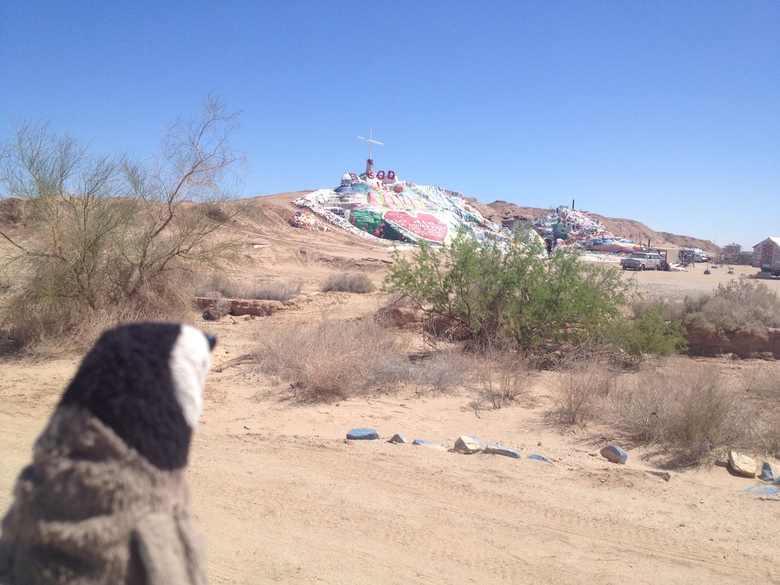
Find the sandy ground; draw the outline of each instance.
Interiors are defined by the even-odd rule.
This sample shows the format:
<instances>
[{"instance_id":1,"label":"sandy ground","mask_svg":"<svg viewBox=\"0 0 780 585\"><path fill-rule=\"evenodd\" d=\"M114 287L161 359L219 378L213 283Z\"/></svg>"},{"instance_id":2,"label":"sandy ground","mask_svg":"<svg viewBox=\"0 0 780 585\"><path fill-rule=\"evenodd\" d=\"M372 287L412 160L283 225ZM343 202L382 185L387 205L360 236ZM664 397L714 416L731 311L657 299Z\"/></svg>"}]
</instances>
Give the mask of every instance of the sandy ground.
<instances>
[{"instance_id":1,"label":"sandy ground","mask_svg":"<svg viewBox=\"0 0 780 585\"><path fill-rule=\"evenodd\" d=\"M562 429L550 423L547 373L540 374L525 405L475 412L469 390L432 398L399 393L322 405L299 405L285 399L284 386L255 372L251 364L242 360L269 327L373 313L384 301L384 295L321 294L315 289L327 274L352 267L368 271L378 283L382 277L388 249L334 234L290 233L281 225L251 234L247 252L242 272L247 278L300 280L304 286L299 304L265 319L231 318L195 324L220 337L207 387L203 419L195 435L189 470L198 525L205 534L212 583L364 584L457 583L780 583L776 535L780 502L760 499L743 493L755 481L736 477L718 467L671 471L669 482L648 472L657 471L639 451L631 451L626 466L613 465L595 453L610 439L595 429ZM30 458L31 448L79 361L74 358L36 362L5 359L0 365L0 511L9 507L15 477ZM705 276L699 266L684 272L632 274L646 291L673 296L711 288L731 278L723 267ZM520 450L522 459L480 454L471 456L385 441L395 433L436 441L450 448L458 435L473 435ZM382 441L346 442L345 433L353 427L375 427ZM551 464L527 458L532 452L545 456ZM755 269L737 268L736 273L755 274Z\"/></svg>"}]
</instances>

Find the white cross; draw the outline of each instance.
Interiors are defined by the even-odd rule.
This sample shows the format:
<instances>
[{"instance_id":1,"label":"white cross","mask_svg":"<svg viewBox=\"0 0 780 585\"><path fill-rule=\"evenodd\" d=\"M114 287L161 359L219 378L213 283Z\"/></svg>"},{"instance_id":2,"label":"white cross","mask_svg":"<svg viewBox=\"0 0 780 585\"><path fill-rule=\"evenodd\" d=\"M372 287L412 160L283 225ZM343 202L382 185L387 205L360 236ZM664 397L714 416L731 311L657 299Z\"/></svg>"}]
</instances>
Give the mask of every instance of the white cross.
<instances>
[{"instance_id":1,"label":"white cross","mask_svg":"<svg viewBox=\"0 0 780 585\"><path fill-rule=\"evenodd\" d=\"M369 136L369 138L361 137L363 136L358 136L358 138L367 141L369 144L369 153L368 158L372 160L372 144L385 145L381 142L379 142L372 139L372 129L370 129Z\"/></svg>"}]
</instances>

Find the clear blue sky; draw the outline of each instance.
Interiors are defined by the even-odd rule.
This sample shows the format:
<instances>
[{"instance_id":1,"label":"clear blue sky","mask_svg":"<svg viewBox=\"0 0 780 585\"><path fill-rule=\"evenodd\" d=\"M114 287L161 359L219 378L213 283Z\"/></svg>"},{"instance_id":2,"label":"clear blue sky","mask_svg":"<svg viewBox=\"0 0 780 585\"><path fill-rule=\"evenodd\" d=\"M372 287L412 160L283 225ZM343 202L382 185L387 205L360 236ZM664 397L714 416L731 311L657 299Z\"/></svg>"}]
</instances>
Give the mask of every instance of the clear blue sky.
<instances>
[{"instance_id":1,"label":"clear blue sky","mask_svg":"<svg viewBox=\"0 0 780 585\"><path fill-rule=\"evenodd\" d=\"M356 137L372 131L386 145L373 147L376 169L394 170L401 179L458 190L487 204L498 199L545 209L567 203L602 215L640 220L653 229L751 247L767 236L780 236L780 1L456 1L255 1L108 2L9 0L0 3L0 134L22 120L49 121L54 131L71 133L102 153L127 152L139 158L153 154L163 130L180 116L196 115L206 94L219 94L232 109L241 110L242 127L233 144L251 160L245 196L337 186L343 172L363 172L368 146Z\"/></svg>"}]
</instances>

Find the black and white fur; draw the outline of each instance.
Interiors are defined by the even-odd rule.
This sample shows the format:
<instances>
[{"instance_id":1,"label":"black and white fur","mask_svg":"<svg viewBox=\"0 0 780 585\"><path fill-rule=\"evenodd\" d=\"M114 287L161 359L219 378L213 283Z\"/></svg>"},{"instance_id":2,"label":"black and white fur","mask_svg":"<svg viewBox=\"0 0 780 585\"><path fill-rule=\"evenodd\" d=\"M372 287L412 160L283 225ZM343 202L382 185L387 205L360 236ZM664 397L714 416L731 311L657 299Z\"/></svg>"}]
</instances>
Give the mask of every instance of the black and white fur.
<instances>
[{"instance_id":1,"label":"black and white fur","mask_svg":"<svg viewBox=\"0 0 780 585\"><path fill-rule=\"evenodd\" d=\"M203 390L210 363L210 353L217 339L189 325L147 322L122 326L105 332L85 357L78 371L63 395L60 404L85 408L112 430L129 446L133 448L160 470L183 469L187 463L191 437L201 415Z\"/></svg>"}]
</instances>

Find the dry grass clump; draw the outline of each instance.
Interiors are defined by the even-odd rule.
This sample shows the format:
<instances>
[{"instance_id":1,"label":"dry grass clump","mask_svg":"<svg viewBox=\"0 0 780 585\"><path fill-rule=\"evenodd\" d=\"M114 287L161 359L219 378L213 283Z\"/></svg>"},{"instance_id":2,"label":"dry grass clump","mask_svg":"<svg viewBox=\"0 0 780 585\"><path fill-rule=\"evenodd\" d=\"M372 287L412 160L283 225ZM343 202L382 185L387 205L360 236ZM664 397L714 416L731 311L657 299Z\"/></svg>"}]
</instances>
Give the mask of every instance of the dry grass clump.
<instances>
[{"instance_id":1,"label":"dry grass clump","mask_svg":"<svg viewBox=\"0 0 780 585\"><path fill-rule=\"evenodd\" d=\"M700 463L713 448L738 447L749 445L749 422L752 417L745 405L718 368L684 359L672 359L664 367L623 379L608 395L604 404L605 417L614 428L639 444L655 445L672 454L674 463L687 465Z\"/></svg>"},{"instance_id":2,"label":"dry grass clump","mask_svg":"<svg viewBox=\"0 0 780 585\"><path fill-rule=\"evenodd\" d=\"M363 294L373 292L376 288L368 276L363 273L341 273L330 275L321 286L321 292L347 292Z\"/></svg>"},{"instance_id":3,"label":"dry grass clump","mask_svg":"<svg viewBox=\"0 0 780 585\"><path fill-rule=\"evenodd\" d=\"M302 283L298 282L294 283L276 282L262 282L254 285L249 295L244 298L264 300L289 301L299 296L302 288Z\"/></svg>"},{"instance_id":4,"label":"dry grass clump","mask_svg":"<svg viewBox=\"0 0 780 585\"><path fill-rule=\"evenodd\" d=\"M289 383L295 398L305 402L329 401L363 395L396 391L404 388L413 390L417 395L449 393L465 385L474 367L473 359L454 349L408 355L403 339L374 321L333 322L324 320L315 326L300 325L270 331L261 338L255 354L258 369L264 373Z\"/></svg>"},{"instance_id":5,"label":"dry grass clump","mask_svg":"<svg viewBox=\"0 0 780 585\"><path fill-rule=\"evenodd\" d=\"M415 387L418 394L430 393L435 394L445 394L455 390L463 385L474 367L473 360L461 352L453 349L418 355L408 366L409 382Z\"/></svg>"},{"instance_id":6,"label":"dry grass clump","mask_svg":"<svg viewBox=\"0 0 780 585\"><path fill-rule=\"evenodd\" d=\"M296 398L304 402L317 401L327 401L393 389L408 380L408 360L403 352L404 347L400 341L372 321L333 322L325 320L314 326L300 324L264 333L255 352L258 367L262 372L290 383Z\"/></svg>"},{"instance_id":7,"label":"dry grass clump","mask_svg":"<svg viewBox=\"0 0 780 585\"><path fill-rule=\"evenodd\" d=\"M192 287L192 294L197 297L216 299L243 299L289 301L295 298L301 293L302 283L298 282L260 281L251 286L242 283L222 272L215 272L205 275L200 275Z\"/></svg>"},{"instance_id":8,"label":"dry grass clump","mask_svg":"<svg viewBox=\"0 0 780 585\"><path fill-rule=\"evenodd\" d=\"M480 392L480 397L477 405L488 403L494 410L515 403L522 397L527 395L533 376L532 370L527 360L517 354L502 352L492 352L478 359L477 376Z\"/></svg>"},{"instance_id":9,"label":"dry grass clump","mask_svg":"<svg viewBox=\"0 0 780 585\"><path fill-rule=\"evenodd\" d=\"M13 288L0 305L0 329L5 335L9 350L31 356L44 357L88 349L105 329L123 323L145 320L191 322L194 316L191 299L185 291L180 272L170 271L164 279L156 279L137 286L134 295L129 298L115 297L109 289L118 283L122 275L118 273L108 273L101 275L106 285L94 284L95 288L100 289L97 298L74 293L73 288L76 284L53 263L34 270L21 285Z\"/></svg>"},{"instance_id":10,"label":"dry grass clump","mask_svg":"<svg viewBox=\"0 0 780 585\"><path fill-rule=\"evenodd\" d=\"M707 330L721 329L729 332L745 330L760 334L770 328L780 327L780 297L764 284L743 278L721 285L710 295L703 295L693 298L688 296L685 300L685 319L688 323Z\"/></svg>"},{"instance_id":11,"label":"dry grass clump","mask_svg":"<svg viewBox=\"0 0 780 585\"><path fill-rule=\"evenodd\" d=\"M554 412L561 421L568 424L582 424L594 416L599 399L608 395L615 376L609 365L608 356L600 354L592 348L584 348L567 354L560 361L555 369L558 374L551 390L551 396L554 406Z\"/></svg>"},{"instance_id":12,"label":"dry grass clump","mask_svg":"<svg viewBox=\"0 0 780 585\"><path fill-rule=\"evenodd\" d=\"M746 422L749 428L752 442L757 450L769 454L775 454L780 453L780 363L773 361L756 361L747 363L738 368L733 385L736 393L751 403L751 407L757 413L754 417Z\"/></svg>"}]
</instances>

